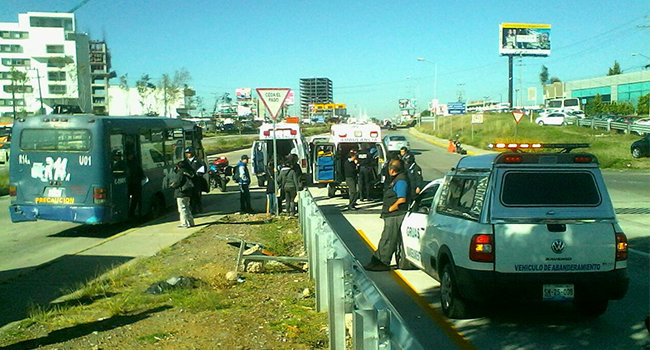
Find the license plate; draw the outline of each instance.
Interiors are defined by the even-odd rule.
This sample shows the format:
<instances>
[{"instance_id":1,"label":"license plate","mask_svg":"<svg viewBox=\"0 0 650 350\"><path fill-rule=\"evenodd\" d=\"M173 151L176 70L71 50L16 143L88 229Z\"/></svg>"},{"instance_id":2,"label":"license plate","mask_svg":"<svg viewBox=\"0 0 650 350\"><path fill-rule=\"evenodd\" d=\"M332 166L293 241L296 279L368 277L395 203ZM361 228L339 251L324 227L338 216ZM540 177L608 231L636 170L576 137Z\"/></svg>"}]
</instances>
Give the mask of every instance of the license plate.
<instances>
[{"instance_id":1,"label":"license plate","mask_svg":"<svg viewBox=\"0 0 650 350\"><path fill-rule=\"evenodd\" d=\"M544 284L543 287L543 300L552 301L573 300L574 296L574 284Z\"/></svg>"},{"instance_id":2,"label":"license plate","mask_svg":"<svg viewBox=\"0 0 650 350\"><path fill-rule=\"evenodd\" d=\"M62 197L62 192L63 192L62 188L48 188L47 191L46 196L50 198L57 198Z\"/></svg>"}]
</instances>

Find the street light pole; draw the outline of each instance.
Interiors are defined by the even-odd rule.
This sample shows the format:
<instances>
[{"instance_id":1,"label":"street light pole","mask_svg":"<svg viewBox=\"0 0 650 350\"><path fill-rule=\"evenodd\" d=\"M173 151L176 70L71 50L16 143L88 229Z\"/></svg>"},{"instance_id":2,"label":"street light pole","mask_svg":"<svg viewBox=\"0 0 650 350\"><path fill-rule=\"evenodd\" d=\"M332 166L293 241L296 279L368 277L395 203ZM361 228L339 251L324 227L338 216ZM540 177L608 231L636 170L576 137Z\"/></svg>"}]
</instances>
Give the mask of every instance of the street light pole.
<instances>
[{"instance_id":1,"label":"street light pole","mask_svg":"<svg viewBox=\"0 0 650 350\"><path fill-rule=\"evenodd\" d=\"M437 85L438 67L437 62L432 62L422 57L418 57L417 60L421 62L426 62L434 65L434 92L433 99L435 103L432 107L433 111L432 115L434 119L432 125L433 123L433 127L434 131L436 129L435 124L436 126L436 119L435 115L437 114L437 108L438 104L437 99Z\"/></svg>"}]
</instances>

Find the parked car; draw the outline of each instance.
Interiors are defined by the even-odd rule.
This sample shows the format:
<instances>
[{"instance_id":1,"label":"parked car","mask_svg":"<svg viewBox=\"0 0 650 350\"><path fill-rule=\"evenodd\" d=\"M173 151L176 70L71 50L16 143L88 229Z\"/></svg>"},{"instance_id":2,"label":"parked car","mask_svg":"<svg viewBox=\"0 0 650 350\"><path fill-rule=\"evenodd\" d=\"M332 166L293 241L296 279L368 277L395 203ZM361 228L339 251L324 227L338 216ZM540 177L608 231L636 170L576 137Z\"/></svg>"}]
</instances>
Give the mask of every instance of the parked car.
<instances>
[{"instance_id":1,"label":"parked car","mask_svg":"<svg viewBox=\"0 0 650 350\"><path fill-rule=\"evenodd\" d=\"M634 121L633 126L650 126L650 118L646 117L647 118L641 118ZM641 132L637 131L636 133L642 136L647 134L645 132Z\"/></svg>"},{"instance_id":2,"label":"parked car","mask_svg":"<svg viewBox=\"0 0 650 350\"><path fill-rule=\"evenodd\" d=\"M561 125L574 124L576 117L569 116L567 113L561 112L555 112L547 115L543 115L535 119L535 123L541 126L548 125Z\"/></svg>"},{"instance_id":3,"label":"parked car","mask_svg":"<svg viewBox=\"0 0 650 350\"><path fill-rule=\"evenodd\" d=\"M406 138L406 137L399 135L389 135L384 137L383 141L387 148L388 152L399 152L402 147L406 147L410 149L410 144Z\"/></svg>"},{"instance_id":4,"label":"parked car","mask_svg":"<svg viewBox=\"0 0 650 350\"><path fill-rule=\"evenodd\" d=\"M650 157L650 134L646 134L643 138L632 143L630 148L631 154L634 158L646 157Z\"/></svg>"}]
</instances>

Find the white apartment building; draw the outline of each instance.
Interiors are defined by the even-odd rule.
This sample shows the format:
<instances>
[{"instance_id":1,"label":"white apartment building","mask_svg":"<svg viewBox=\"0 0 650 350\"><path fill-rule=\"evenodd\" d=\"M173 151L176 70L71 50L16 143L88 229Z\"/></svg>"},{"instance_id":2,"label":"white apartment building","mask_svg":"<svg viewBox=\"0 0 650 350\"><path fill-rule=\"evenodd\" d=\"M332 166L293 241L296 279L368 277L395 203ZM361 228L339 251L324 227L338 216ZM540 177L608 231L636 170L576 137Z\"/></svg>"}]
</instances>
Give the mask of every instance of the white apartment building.
<instances>
[{"instance_id":1,"label":"white apartment building","mask_svg":"<svg viewBox=\"0 0 650 350\"><path fill-rule=\"evenodd\" d=\"M0 116L12 116L14 111L14 102L16 112L38 113L43 107L45 113L49 113L55 104L77 104L86 112L91 112L90 65L89 40L87 35L75 32L75 19L72 13L51 13L29 12L24 14L19 14L17 23L0 23ZM13 78L12 70L26 74L26 79L20 82Z\"/></svg>"}]
</instances>

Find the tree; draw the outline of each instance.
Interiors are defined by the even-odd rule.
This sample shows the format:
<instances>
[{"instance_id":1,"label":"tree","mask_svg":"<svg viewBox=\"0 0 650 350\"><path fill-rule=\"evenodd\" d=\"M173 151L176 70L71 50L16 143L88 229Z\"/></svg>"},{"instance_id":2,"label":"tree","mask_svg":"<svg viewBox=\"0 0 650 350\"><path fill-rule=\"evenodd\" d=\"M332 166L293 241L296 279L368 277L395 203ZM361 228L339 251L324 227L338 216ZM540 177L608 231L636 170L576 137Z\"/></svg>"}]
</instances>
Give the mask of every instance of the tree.
<instances>
[{"instance_id":1,"label":"tree","mask_svg":"<svg viewBox=\"0 0 650 350\"><path fill-rule=\"evenodd\" d=\"M20 114L25 114L25 109L24 105L25 101L25 93L27 89L25 85L29 80L26 72L22 72L18 70L12 65L10 72L11 85L10 85L12 96L13 115L15 119L18 115L16 111L17 101L16 103L15 92L22 92L23 97L22 100L23 108Z\"/></svg>"},{"instance_id":2,"label":"tree","mask_svg":"<svg viewBox=\"0 0 650 350\"><path fill-rule=\"evenodd\" d=\"M561 80L557 77L551 77L550 79L550 83L552 84L557 82L561 82Z\"/></svg>"},{"instance_id":3,"label":"tree","mask_svg":"<svg viewBox=\"0 0 650 350\"><path fill-rule=\"evenodd\" d=\"M602 101L602 97L598 94L597 94L594 99L586 104L585 113L590 116L604 112L604 105Z\"/></svg>"},{"instance_id":4,"label":"tree","mask_svg":"<svg viewBox=\"0 0 650 350\"><path fill-rule=\"evenodd\" d=\"M637 114L641 115L642 114L650 114L650 108L649 103L650 97L650 93L639 97L638 103L637 106Z\"/></svg>"},{"instance_id":5,"label":"tree","mask_svg":"<svg viewBox=\"0 0 650 350\"><path fill-rule=\"evenodd\" d=\"M127 91L129 87L128 86L128 73L119 77L119 87L123 90Z\"/></svg>"},{"instance_id":6,"label":"tree","mask_svg":"<svg viewBox=\"0 0 650 350\"><path fill-rule=\"evenodd\" d=\"M544 87L546 84L548 80L549 76L548 72L548 68L544 65L542 65L542 69L539 75L540 81L542 86Z\"/></svg>"},{"instance_id":7,"label":"tree","mask_svg":"<svg viewBox=\"0 0 650 350\"><path fill-rule=\"evenodd\" d=\"M609 68L608 75L608 76L617 75L622 73L619 63L615 60L613 67Z\"/></svg>"},{"instance_id":8,"label":"tree","mask_svg":"<svg viewBox=\"0 0 650 350\"><path fill-rule=\"evenodd\" d=\"M184 68L180 68L182 69L175 71L173 77L168 74L163 74L161 80L158 85L159 88L163 89L163 97L165 104L165 108L164 115L167 116L167 106L177 102L185 96L183 96L184 88L191 79L190 73Z\"/></svg>"},{"instance_id":9,"label":"tree","mask_svg":"<svg viewBox=\"0 0 650 350\"><path fill-rule=\"evenodd\" d=\"M147 74L143 74L140 79L136 83L136 88L140 97L140 102L142 109L145 114L149 113L150 105L145 108L146 101L156 87L152 84L150 76Z\"/></svg>"}]
</instances>

